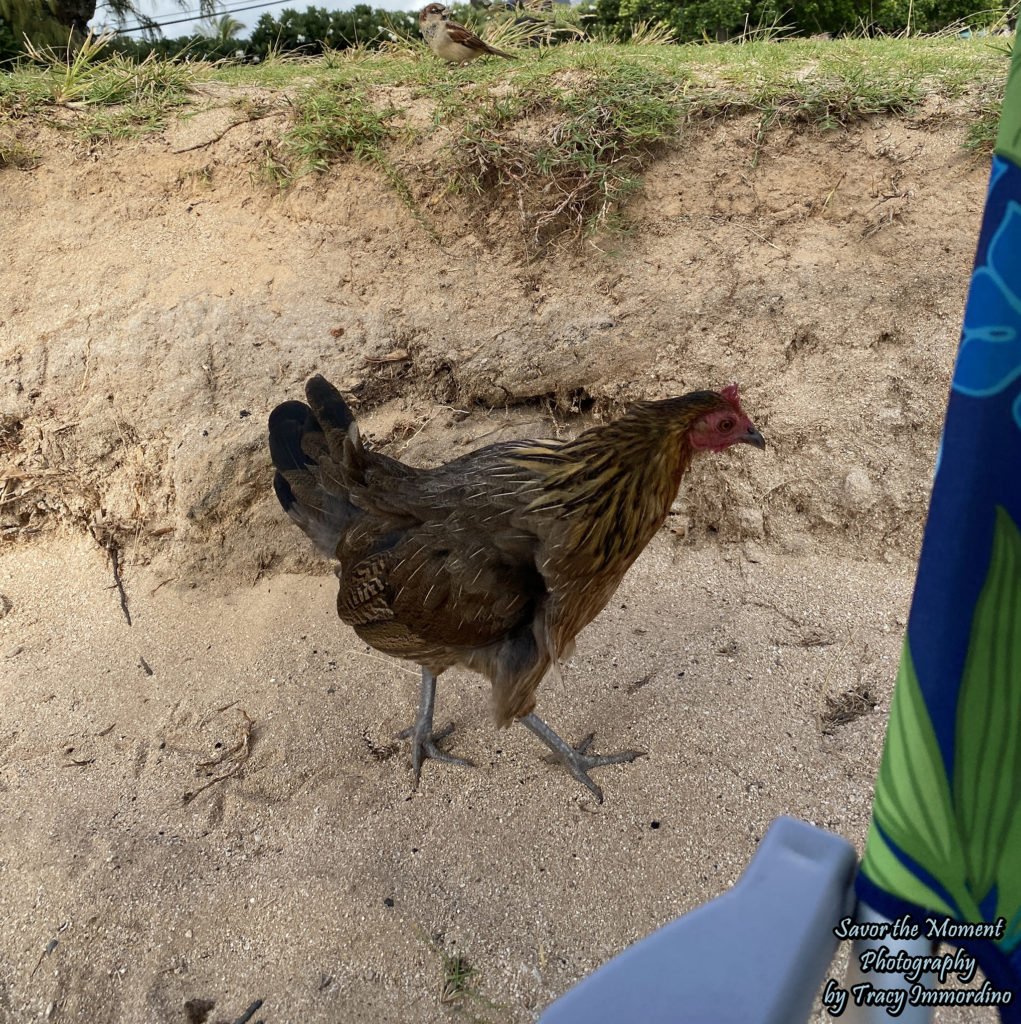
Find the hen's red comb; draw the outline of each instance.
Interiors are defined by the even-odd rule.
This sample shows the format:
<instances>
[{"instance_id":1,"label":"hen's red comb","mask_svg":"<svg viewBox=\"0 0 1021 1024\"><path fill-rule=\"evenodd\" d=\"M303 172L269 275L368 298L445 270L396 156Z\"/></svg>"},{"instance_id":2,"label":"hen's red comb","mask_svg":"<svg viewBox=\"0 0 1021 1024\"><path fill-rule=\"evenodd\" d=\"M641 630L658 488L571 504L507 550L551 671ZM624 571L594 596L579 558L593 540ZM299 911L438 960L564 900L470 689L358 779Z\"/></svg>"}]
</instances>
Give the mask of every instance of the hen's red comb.
<instances>
[{"instance_id":1,"label":"hen's red comb","mask_svg":"<svg viewBox=\"0 0 1021 1024\"><path fill-rule=\"evenodd\" d=\"M734 406L737 410L741 411L738 389L738 384L735 382L721 390L720 395Z\"/></svg>"}]
</instances>

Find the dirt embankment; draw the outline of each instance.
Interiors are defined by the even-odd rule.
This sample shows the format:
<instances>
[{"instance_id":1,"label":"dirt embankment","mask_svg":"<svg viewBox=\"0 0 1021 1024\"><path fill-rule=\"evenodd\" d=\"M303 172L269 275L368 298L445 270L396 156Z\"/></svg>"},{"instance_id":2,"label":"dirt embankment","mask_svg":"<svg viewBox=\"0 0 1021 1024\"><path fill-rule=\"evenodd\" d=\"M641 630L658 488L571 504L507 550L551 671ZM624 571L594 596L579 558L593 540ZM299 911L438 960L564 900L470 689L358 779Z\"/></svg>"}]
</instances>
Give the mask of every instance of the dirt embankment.
<instances>
[{"instance_id":1,"label":"dirt embankment","mask_svg":"<svg viewBox=\"0 0 1021 1024\"><path fill-rule=\"evenodd\" d=\"M267 1024L464 1019L524 1023L609 955L732 885L776 814L795 814L863 842L987 175L960 147L965 127L952 117L881 119L841 132L775 130L756 155L756 123L737 120L693 130L649 167L644 193L630 208L632 231L527 260L516 214L435 192L428 208L445 246L422 231L376 171L350 162L279 197L254 180L265 121L233 129L209 147L231 114L212 109L152 139L87 150L40 130L38 167L0 172L0 792L0 1020L200 1024L236 1020L258 998ZM649 757L599 773L603 805L548 763L525 729L492 730L481 678L453 671L441 679L436 723L456 722L448 748L476 769L428 763L413 794L407 752L393 737L414 715L416 673L363 647L335 618L334 581L272 499L265 417L316 371L351 393L369 438L390 453L423 464L501 437L572 430L629 402L740 380L746 409L769 442L765 453L732 451L695 467L670 518L563 670L541 686L539 712L572 741L595 729L598 750L642 747ZM98 542L117 551L130 626ZM454 956L474 972L451 990Z\"/></svg>"},{"instance_id":2,"label":"dirt embankment","mask_svg":"<svg viewBox=\"0 0 1021 1024\"><path fill-rule=\"evenodd\" d=\"M253 180L263 124L240 126L209 147L178 152L217 135L227 113L201 113L157 139L84 150L43 134L38 167L4 172L0 217L4 286L0 291L0 440L6 461L1 525L7 540L68 520L130 549L131 557L241 579L307 559L303 539L280 527L271 501L264 427L269 408L298 395L308 374L322 372L354 396L369 436L403 458L439 461L454 447L519 432L579 429L587 415L611 414L629 401L740 380L748 409L770 440L768 458L697 471L682 501L696 543L707 528L804 554L821 546L891 556L916 550L987 175L960 147L963 128L943 119L879 120L846 132L777 131L757 154L751 121L701 127L651 165L626 237L602 236L550 258L526 261L513 211L498 216L461 198L441 195L429 208L445 246L433 243L372 168L349 162L278 197Z\"/></svg>"}]
</instances>

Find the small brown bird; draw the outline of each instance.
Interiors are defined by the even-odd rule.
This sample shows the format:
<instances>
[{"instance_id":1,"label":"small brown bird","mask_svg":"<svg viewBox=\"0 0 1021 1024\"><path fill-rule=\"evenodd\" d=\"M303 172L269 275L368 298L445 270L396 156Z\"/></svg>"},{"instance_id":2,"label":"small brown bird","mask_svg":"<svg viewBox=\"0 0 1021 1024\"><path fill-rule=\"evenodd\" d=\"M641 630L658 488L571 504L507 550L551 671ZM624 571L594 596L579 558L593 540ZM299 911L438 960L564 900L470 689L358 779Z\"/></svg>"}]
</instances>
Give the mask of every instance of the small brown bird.
<instances>
[{"instance_id":1,"label":"small brown bird","mask_svg":"<svg viewBox=\"0 0 1021 1024\"><path fill-rule=\"evenodd\" d=\"M443 4L431 3L420 12L419 19L421 33L433 52L442 59L452 63L465 64L485 54L491 54L511 59L517 59L512 54L493 48L464 26L449 19L449 14Z\"/></svg>"},{"instance_id":2,"label":"small brown bird","mask_svg":"<svg viewBox=\"0 0 1021 1024\"><path fill-rule=\"evenodd\" d=\"M596 766L634 761L640 750L599 756L586 752L592 736L572 748L534 713L537 686L549 668L571 654L575 637L607 603L629 567L662 524L693 455L743 442L762 449L766 443L740 407L737 386L636 405L619 420L589 429L573 440L523 440L493 444L431 469L414 468L365 447L353 417L339 393L320 375L306 383L307 404L291 401L278 406L269 417L269 446L276 469L274 488L284 510L326 555L340 559L338 613L366 643L387 654L416 662L423 669L418 721L400 736L412 739L412 760L417 783L423 758L466 764L435 745L454 728L432 733L436 676L455 664L476 670L491 680L493 717L502 728L520 719L600 801L602 793L587 773Z\"/></svg>"}]
</instances>

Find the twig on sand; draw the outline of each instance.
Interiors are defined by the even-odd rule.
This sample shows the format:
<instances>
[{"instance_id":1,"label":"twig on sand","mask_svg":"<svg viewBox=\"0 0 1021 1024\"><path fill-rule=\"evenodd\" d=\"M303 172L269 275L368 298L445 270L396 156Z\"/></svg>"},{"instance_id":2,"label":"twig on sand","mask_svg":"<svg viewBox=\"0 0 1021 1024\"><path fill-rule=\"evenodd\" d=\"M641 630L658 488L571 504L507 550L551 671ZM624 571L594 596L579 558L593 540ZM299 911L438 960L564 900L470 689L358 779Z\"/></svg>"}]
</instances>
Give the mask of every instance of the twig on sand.
<instances>
[{"instance_id":1,"label":"twig on sand","mask_svg":"<svg viewBox=\"0 0 1021 1024\"><path fill-rule=\"evenodd\" d=\"M841 175L836 184L827 196L822 205L822 212L825 213L825 212L838 189L846 176L846 170Z\"/></svg>"},{"instance_id":2,"label":"twig on sand","mask_svg":"<svg viewBox=\"0 0 1021 1024\"><path fill-rule=\"evenodd\" d=\"M199 762L198 767L203 768L210 768L229 760L239 759L243 760L247 758L251 729L253 722L252 718L243 710L239 709L246 722L242 726L240 739L232 748L221 752L210 760Z\"/></svg>"},{"instance_id":3,"label":"twig on sand","mask_svg":"<svg viewBox=\"0 0 1021 1024\"><path fill-rule=\"evenodd\" d=\"M745 225L746 229L765 243L784 255L788 255L782 249L767 238L747 225Z\"/></svg>"},{"instance_id":4,"label":"twig on sand","mask_svg":"<svg viewBox=\"0 0 1021 1024\"><path fill-rule=\"evenodd\" d=\"M197 765L198 769L208 769L228 762L232 762L229 768L220 775L214 777L194 791L185 792L183 798L185 803L189 803L203 791L238 774L244 766L250 756L250 742L253 720L243 709L239 709L245 720L241 727L241 734L237 743L231 749L222 751L214 757Z\"/></svg>"},{"instance_id":5,"label":"twig on sand","mask_svg":"<svg viewBox=\"0 0 1021 1024\"><path fill-rule=\"evenodd\" d=\"M121 607L126 619L128 625L131 626L132 622L127 603L127 599L119 570L118 553L118 548L115 541L111 540L107 547L108 552L110 556L115 584L119 592Z\"/></svg>"},{"instance_id":6,"label":"twig on sand","mask_svg":"<svg viewBox=\"0 0 1021 1024\"><path fill-rule=\"evenodd\" d=\"M58 946L58 939L54 938L49 941L49 942L41 954L37 963L29 978L33 977L45 958Z\"/></svg>"},{"instance_id":7,"label":"twig on sand","mask_svg":"<svg viewBox=\"0 0 1021 1024\"><path fill-rule=\"evenodd\" d=\"M286 111L282 110L275 110L240 120L231 123L221 132L209 140L180 149L172 151L174 155L182 154L212 145L219 141L230 131L240 125L245 124L275 116L285 115Z\"/></svg>"},{"instance_id":8,"label":"twig on sand","mask_svg":"<svg viewBox=\"0 0 1021 1024\"><path fill-rule=\"evenodd\" d=\"M177 577L170 577L163 580L155 587L151 590L149 596L153 596L161 587L172 581L177 579Z\"/></svg>"},{"instance_id":9,"label":"twig on sand","mask_svg":"<svg viewBox=\"0 0 1021 1024\"><path fill-rule=\"evenodd\" d=\"M238 704L238 700L234 700L216 709L212 712L204 719L200 722L200 728L203 728L211 722L213 718Z\"/></svg>"},{"instance_id":10,"label":"twig on sand","mask_svg":"<svg viewBox=\"0 0 1021 1024\"><path fill-rule=\"evenodd\" d=\"M263 999L256 999L244 1012L244 1013L235 1020L233 1024L247 1024L251 1019L259 1008L263 1005Z\"/></svg>"}]
</instances>

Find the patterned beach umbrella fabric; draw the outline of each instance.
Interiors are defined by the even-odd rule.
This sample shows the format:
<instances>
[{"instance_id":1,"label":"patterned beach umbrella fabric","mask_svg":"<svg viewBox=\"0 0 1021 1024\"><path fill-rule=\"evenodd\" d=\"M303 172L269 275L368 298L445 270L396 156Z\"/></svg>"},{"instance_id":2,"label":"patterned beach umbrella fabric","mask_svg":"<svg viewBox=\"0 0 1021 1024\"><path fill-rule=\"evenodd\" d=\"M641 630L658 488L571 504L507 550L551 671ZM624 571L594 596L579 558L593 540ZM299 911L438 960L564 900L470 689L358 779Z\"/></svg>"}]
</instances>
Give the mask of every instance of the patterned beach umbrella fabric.
<instances>
[{"instance_id":1,"label":"patterned beach umbrella fabric","mask_svg":"<svg viewBox=\"0 0 1021 1024\"><path fill-rule=\"evenodd\" d=\"M1015 43L984 215L936 471L914 595L878 778L865 854L856 885L858 898L892 920L910 913L915 920L993 925L999 934L982 940L960 939L996 989L1014 991L1011 1005L999 1007L1003 1021L1021 1022L1021 52Z\"/></svg>"}]
</instances>

